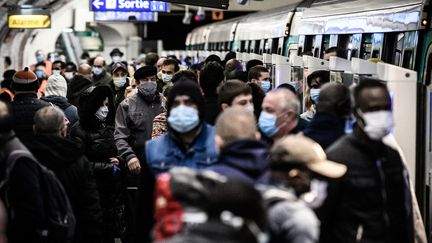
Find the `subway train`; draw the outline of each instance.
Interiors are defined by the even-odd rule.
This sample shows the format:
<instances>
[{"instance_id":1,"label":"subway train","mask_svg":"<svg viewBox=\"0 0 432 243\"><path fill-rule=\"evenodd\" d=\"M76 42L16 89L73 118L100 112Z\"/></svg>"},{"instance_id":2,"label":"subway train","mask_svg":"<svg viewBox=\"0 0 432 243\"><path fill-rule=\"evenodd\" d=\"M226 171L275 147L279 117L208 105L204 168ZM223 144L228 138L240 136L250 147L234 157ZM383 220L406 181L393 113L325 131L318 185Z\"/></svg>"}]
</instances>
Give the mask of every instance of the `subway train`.
<instances>
[{"instance_id":1,"label":"subway train","mask_svg":"<svg viewBox=\"0 0 432 243\"><path fill-rule=\"evenodd\" d=\"M181 57L192 56L197 63L210 54L216 54L223 58L228 51L237 52L237 59L243 62L253 59L260 59L271 69L274 85L290 81L294 68L300 68L305 75L316 69L326 69L331 71L332 81L342 81L348 85L359 81L363 75L375 76L386 82L391 92L396 125L394 129L394 134L407 159L411 177L415 183L416 192L425 222L427 232L432 232L432 87L431 83L432 73L432 47L431 8L429 0L382 0L378 1L360 0L316 0L314 1L303 1L297 4L252 14L199 27L189 33L186 40L186 50L168 52ZM326 48L336 46L345 51L347 59L331 58L329 62L322 59ZM371 57L384 63L374 63L366 61ZM339 73L343 78L338 80L332 76ZM301 53L308 53L301 58Z\"/></svg>"}]
</instances>

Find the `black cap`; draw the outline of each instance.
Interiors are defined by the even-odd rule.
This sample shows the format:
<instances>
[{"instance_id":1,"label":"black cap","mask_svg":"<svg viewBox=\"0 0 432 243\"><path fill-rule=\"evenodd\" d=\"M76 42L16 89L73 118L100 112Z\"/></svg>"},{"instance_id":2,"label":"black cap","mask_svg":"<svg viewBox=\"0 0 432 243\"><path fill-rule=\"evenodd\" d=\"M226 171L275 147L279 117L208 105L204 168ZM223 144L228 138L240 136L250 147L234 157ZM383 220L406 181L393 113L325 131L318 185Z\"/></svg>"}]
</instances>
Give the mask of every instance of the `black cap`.
<instances>
[{"instance_id":1,"label":"black cap","mask_svg":"<svg viewBox=\"0 0 432 243\"><path fill-rule=\"evenodd\" d=\"M118 55L123 56L123 52L121 52L118 48L114 48L110 53L110 56L113 56L115 54L120 54Z\"/></svg>"},{"instance_id":2,"label":"black cap","mask_svg":"<svg viewBox=\"0 0 432 243\"><path fill-rule=\"evenodd\" d=\"M118 70L124 70L125 72L129 72L128 71L125 65L121 62L119 62L115 63L112 67L112 72L110 73L113 73Z\"/></svg>"},{"instance_id":3,"label":"black cap","mask_svg":"<svg viewBox=\"0 0 432 243\"><path fill-rule=\"evenodd\" d=\"M144 66L140 68L134 73L134 77L136 81L140 81L138 80L151 76L156 76L157 74L157 68L153 66Z\"/></svg>"}]
</instances>

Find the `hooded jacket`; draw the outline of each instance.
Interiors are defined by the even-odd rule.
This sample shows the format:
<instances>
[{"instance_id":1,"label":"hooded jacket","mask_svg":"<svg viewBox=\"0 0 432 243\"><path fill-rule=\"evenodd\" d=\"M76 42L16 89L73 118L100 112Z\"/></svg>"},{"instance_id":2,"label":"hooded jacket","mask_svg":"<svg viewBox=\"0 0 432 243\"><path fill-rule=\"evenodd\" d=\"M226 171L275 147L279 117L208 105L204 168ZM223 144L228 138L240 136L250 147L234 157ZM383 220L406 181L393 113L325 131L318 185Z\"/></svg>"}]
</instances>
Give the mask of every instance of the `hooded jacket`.
<instances>
[{"instance_id":1,"label":"hooded jacket","mask_svg":"<svg viewBox=\"0 0 432 243\"><path fill-rule=\"evenodd\" d=\"M217 164L208 168L231 179L240 179L254 184L262 181L264 174L266 173L268 164L267 159L267 154L268 156L266 145L258 141L250 140L240 140L229 144L223 148L219 156Z\"/></svg>"},{"instance_id":2,"label":"hooded jacket","mask_svg":"<svg viewBox=\"0 0 432 243\"><path fill-rule=\"evenodd\" d=\"M52 95L54 96L47 96L40 99L53 104L57 106L61 109L62 109L65 115L69 122L70 127L74 125L79 119L77 108L77 107L69 103L66 97L60 96L56 96Z\"/></svg>"},{"instance_id":3,"label":"hooded jacket","mask_svg":"<svg viewBox=\"0 0 432 243\"><path fill-rule=\"evenodd\" d=\"M99 200L99 196L89 161L87 160L78 144L54 135L36 135L29 143L25 144L39 161L53 171L62 183L70 200L75 215L77 220L75 238L74 242L98 242L102 235L101 227L102 225L102 212Z\"/></svg>"},{"instance_id":4,"label":"hooded jacket","mask_svg":"<svg viewBox=\"0 0 432 243\"><path fill-rule=\"evenodd\" d=\"M83 76L81 75L75 75L71 81L69 82L67 92L67 97L69 101L69 102L77 107L79 106L79 98L83 92L87 90L92 86L92 82Z\"/></svg>"}]
</instances>

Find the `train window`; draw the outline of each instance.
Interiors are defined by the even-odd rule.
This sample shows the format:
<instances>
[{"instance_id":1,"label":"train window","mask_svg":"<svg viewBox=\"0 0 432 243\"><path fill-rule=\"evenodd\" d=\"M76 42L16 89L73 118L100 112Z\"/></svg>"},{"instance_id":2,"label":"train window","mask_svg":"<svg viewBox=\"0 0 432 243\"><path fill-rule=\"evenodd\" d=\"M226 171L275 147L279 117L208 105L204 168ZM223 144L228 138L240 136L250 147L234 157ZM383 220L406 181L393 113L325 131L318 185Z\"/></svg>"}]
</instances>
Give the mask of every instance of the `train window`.
<instances>
[{"instance_id":1,"label":"train window","mask_svg":"<svg viewBox=\"0 0 432 243\"><path fill-rule=\"evenodd\" d=\"M314 36L305 36L304 46L303 48L303 52L311 52L313 47L313 44Z\"/></svg>"},{"instance_id":2,"label":"train window","mask_svg":"<svg viewBox=\"0 0 432 243\"><path fill-rule=\"evenodd\" d=\"M411 69L412 65L410 64L412 64L412 60L413 52L414 51L410 50L405 49L403 56L402 65L402 67L406 68Z\"/></svg>"},{"instance_id":3,"label":"train window","mask_svg":"<svg viewBox=\"0 0 432 243\"><path fill-rule=\"evenodd\" d=\"M379 58L380 51L378 50L373 50L372 54L372 58Z\"/></svg>"},{"instance_id":4,"label":"train window","mask_svg":"<svg viewBox=\"0 0 432 243\"><path fill-rule=\"evenodd\" d=\"M330 35L324 35L322 39L322 43L320 55L320 56L318 57L323 58L325 51L326 50L330 48Z\"/></svg>"},{"instance_id":5,"label":"train window","mask_svg":"<svg viewBox=\"0 0 432 243\"><path fill-rule=\"evenodd\" d=\"M319 48L314 48L314 51L313 56L316 57L320 57L320 52L319 54L320 50Z\"/></svg>"},{"instance_id":6,"label":"train window","mask_svg":"<svg viewBox=\"0 0 432 243\"><path fill-rule=\"evenodd\" d=\"M273 54L277 54L278 52L279 44L279 40L278 38L274 38L272 39L271 52Z\"/></svg>"},{"instance_id":7,"label":"train window","mask_svg":"<svg viewBox=\"0 0 432 243\"><path fill-rule=\"evenodd\" d=\"M260 40L255 40L254 45L254 53L258 54L259 53L260 45Z\"/></svg>"},{"instance_id":8,"label":"train window","mask_svg":"<svg viewBox=\"0 0 432 243\"><path fill-rule=\"evenodd\" d=\"M265 40L260 40L259 49L259 53L261 56L264 52L264 44Z\"/></svg>"},{"instance_id":9,"label":"train window","mask_svg":"<svg viewBox=\"0 0 432 243\"><path fill-rule=\"evenodd\" d=\"M360 52L360 58L364 59L368 60L367 59L371 58L372 54L372 34L364 34L362 37L361 47Z\"/></svg>"},{"instance_id":10,"label":"train window","mask_svg":"<svg viewBox=\"0 0 432 243\"><path fill-rule=\"evenodd\" d=\"M348 35L339 35L338 37L337 46L342 49L347 50L349 49L348 46L350 42L350 36Z\"/></svg>"},{"instance_id":11,"label":"train window","mask_svg":"<svg viewBox=\"0 0 432 243\"><path fill-rule=\"evenodd\" d=\"M244 52L245 50L245 41L240 41L240 52Z\"/></svg>"},{"instance_id":12,"label":"train window","mask_svg":"<svg viewBox=\"0 0 432 243\"><path fill-rule=\"evenodd\" d=\"M401 59L402 55L403 47L404 38L405 34L403 33L399 33L396 38L396 44L395 55L393 60L393 64L400 66Z\"/></svg>"},{"instance_id":13,"label":"train window","mask_svg":"<svg viewBox=\"0 0 432 243\"><path fill-rule=\"evenodd\" d=\"M300 56L303 52L303 47L299 47L298 50L297 55Z\"/></svg>"}]
</instances>

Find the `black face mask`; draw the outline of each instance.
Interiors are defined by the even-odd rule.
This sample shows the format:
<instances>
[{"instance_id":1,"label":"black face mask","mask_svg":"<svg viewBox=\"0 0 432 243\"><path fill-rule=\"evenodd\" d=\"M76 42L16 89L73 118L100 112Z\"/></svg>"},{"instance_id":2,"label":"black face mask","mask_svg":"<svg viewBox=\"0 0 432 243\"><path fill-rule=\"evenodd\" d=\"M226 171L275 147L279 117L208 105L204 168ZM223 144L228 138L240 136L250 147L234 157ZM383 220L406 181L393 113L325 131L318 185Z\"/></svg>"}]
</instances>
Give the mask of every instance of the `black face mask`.
<instances>
[{"instance_id":1,"label":"black face mask","mask_svg":"<svg viewBox=\"0 0 432 243\"><path fill-rule=\"evenodd\" d=\"M156 99L157 89L157 84L153 82L147 82L143 84L141 84L137 87L139 94L148 102L152 102Z\"/></svg>"}]
</instances>

